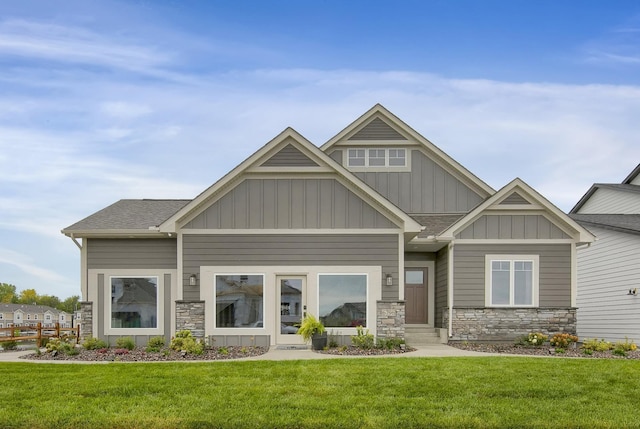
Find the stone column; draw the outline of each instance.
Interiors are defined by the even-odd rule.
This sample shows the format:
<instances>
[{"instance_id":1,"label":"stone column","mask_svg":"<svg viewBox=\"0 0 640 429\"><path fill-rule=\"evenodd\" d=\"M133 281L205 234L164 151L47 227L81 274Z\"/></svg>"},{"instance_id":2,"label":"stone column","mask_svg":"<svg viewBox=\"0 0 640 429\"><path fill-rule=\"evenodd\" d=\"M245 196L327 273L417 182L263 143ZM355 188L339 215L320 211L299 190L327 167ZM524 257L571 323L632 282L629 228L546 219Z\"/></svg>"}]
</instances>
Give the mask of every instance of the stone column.
<instances>
[{"instance_id":1,"label":"stone column","mask_svg":"<svg viewBox=\"0 0 640 429\"><path fill-rule=\"evenodd\" d=\"M205 329L205 301L189 301L183 300L181 301L176 301L176 331L186 330L190 330L193 336L200 339L204 339Z\"/></svg>"},{"instance_id":2,"label":"stone column","mask_svg":"<svg viewBox=\"0 0 640 429\"><path fill-rule=\"evenodd\" d=\"M400 338L404 339L405 335L405 301L377 301L377 336L383 338Z\"/></svg>"},{"instance_id":3,"label":"stone column","mask_svg":"<svg viewBox=\"0 0 640 429\"><path fill-rule=\"evenodd\" d=\"M87 301L79 301L80 309L80 337L82 341L83 341L90 337L93 337L93 302Z\"/></svg>"}]
</instances>

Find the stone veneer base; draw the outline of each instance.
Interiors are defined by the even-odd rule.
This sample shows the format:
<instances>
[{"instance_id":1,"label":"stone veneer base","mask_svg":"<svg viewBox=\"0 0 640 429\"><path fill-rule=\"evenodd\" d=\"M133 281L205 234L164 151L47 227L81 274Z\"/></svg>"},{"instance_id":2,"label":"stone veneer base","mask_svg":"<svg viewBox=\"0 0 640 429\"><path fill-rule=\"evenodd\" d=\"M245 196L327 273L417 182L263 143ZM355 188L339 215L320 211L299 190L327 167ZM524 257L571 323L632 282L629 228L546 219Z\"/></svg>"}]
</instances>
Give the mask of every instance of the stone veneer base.
<instances>
[{"instance_id":1,"label":"stone veneer base","mask_svg":"<svg viewBox=\"0 0 640 429\"><path fill-rule=\"evenodd\" d=\"M518 308L478 308L458 307L453 309L453 321L451 341L512 341L531 332L541 332L547 334L563 333L576 334L576 308L558 307ZM443 309L443 326L448 327L449 309Z\"/></svg>"},{"instance_id":2,"label":"stone veneer base","mask_svg":"<svg viewBox=\"0 0 640 429\"><path fill-rule=\"evenodd\" d=\"M377 301L377 313L376 324L377 336L383 338L400 338L404 339L405 335L405 301Z\"/></svg>"}]
</instances>

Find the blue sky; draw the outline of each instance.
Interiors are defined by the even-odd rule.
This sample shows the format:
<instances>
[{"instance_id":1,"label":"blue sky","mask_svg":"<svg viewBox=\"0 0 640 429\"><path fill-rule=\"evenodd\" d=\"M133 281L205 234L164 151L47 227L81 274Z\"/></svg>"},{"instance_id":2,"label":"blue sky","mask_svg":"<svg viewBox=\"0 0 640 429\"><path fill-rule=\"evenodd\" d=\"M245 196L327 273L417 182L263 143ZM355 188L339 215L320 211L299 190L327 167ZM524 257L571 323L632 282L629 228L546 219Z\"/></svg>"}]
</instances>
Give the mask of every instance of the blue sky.
<instances>
[{"instance_id":1,"label":"blue sky","mask_svg":"<svg viewBox=\"0 0 640 429\"><path fill-rule=\"evenodd\" d=\"M62 297L79 294L79 250L59 230L122 198L193 198L289 125L320 146L374 104L382 104L497 190L518 176L567 212L594 182L620 182L640 161L640 3L636 1L254 1L34 1L0 2L0 281Z\"/></svg>"}]
</instances>

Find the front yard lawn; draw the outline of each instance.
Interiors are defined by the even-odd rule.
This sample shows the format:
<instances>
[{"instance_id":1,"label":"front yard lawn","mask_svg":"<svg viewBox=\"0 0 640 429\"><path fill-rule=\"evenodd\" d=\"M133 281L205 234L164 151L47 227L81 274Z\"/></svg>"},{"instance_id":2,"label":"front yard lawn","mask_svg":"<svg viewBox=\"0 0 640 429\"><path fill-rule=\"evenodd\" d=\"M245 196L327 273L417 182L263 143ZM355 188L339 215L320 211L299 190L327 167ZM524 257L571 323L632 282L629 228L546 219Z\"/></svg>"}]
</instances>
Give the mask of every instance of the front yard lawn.
<instances>
[{"instance_id":1,"label":"front yard lawn","mask_svg":"<svg viewBox=\"0 0 640 429\"><path fill-rule=\"evenodd\" d=\"M468 358L391 358L328 360L189 363L40 364L26 363L0 363L0 427L7 428L264 428L335 428L512 427L582 427L597 428L640 427L640 361L496 357Z\"/></svg>"}]
</instances>

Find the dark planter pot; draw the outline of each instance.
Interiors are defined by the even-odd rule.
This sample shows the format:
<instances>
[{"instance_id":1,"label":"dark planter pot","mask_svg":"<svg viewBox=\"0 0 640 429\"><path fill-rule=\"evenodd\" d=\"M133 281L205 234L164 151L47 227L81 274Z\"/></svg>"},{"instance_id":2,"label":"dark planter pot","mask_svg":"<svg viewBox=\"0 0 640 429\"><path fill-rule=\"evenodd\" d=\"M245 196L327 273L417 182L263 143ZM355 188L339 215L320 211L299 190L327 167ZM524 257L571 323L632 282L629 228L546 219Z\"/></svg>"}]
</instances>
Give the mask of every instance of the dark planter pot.
<instances>
[{"instance_id":1,"label":"dark planter pot","mask_svg":"<svg viewBox=\"0 0 640 429\"><path fill-rule=\"evenodd\" d=\"M323 350L325 346L326 348L327 342L327 335L328 334L325 333L321 334L314 334L312 338L312 350Z\"/></svg>"}]
</instances>

